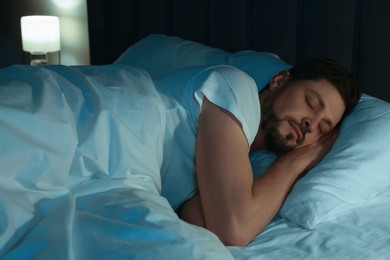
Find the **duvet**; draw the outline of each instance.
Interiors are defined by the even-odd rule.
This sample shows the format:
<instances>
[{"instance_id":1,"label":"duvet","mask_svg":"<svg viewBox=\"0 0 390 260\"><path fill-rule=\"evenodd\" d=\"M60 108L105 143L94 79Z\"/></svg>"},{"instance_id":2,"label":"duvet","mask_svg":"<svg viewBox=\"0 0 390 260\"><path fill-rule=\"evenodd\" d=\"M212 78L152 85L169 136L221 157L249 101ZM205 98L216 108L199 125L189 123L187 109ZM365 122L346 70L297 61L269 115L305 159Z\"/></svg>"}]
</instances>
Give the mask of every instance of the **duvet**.
<instances>
[{"instance_id":1,"label":"duvet","mask_svg":"<svg viewBox=\"0 0 390 260\"><path fill-rule=\"evenodd\" d=\"M97 66L80 67L50 66L45 67L15 66L0 71L1 86L0 91L0 166L0 255L7 259L51 259L59 257L65 259L123 259L142 258L149 259L155 256L166 258L190 256L196 258L208 256L226 259L230 254L214 235L207 231L187 224L180 220L163 197L159 195L161 184L159 172L162 161L162 140L165 121L160 98L149 75L144 71L120 65Z\"/></svg>"}]
</instances>

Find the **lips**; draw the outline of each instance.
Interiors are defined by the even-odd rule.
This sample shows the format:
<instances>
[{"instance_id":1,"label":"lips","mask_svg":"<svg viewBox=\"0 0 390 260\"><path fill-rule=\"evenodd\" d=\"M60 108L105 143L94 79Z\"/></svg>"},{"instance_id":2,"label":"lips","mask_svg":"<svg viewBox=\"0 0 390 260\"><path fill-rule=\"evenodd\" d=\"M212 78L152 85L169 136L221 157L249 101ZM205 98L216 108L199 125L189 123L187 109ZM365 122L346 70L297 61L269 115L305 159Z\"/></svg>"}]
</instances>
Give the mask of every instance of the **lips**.
<instances>
[{"instance_id":1,"label":"lips","mask_svg":"<svg viewBox=\"0 0 390 260\"><path fill-rule=\"evenodd\" d=\"M303 137L303 136L302 132L300 128L295 122L291 121L289 121L289 123L293 130L293 134L296 138L296 142L298 143L302 141Z\"/></svg>"}]
</instances>

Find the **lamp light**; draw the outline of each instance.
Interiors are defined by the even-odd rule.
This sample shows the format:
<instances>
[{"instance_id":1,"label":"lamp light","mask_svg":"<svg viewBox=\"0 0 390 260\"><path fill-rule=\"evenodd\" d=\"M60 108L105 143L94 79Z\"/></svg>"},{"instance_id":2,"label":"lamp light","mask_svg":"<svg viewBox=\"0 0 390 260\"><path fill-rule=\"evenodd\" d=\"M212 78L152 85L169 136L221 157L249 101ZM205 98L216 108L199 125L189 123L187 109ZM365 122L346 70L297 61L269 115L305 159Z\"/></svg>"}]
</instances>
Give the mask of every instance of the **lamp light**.
<instances>
[{"instance_id":1,"label":"lamp light","mask_svg":"<svg viewBox=\"0 0 390 260\"><path fill-rule=\"evenodd\" d=\"M23 50L27 52L31 53L31 65L44 65L48 63L48 53L60 51L60 35L59 18L55 16L50 16L34 15L32 16L25 16L21 17L21 28L22 42Z\"/></svg>"}]
</instances>

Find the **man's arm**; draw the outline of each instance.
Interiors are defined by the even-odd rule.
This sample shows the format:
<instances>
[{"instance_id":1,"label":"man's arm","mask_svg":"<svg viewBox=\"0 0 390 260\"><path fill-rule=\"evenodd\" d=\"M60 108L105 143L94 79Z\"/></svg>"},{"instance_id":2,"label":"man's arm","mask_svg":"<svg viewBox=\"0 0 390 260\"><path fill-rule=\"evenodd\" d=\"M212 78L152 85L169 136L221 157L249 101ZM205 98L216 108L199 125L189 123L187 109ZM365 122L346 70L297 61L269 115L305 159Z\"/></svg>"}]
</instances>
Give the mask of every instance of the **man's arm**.
<instances>
[{"instance_id":1,"label":"man's arm","mask_svg":"<svg viewBox=\"0 0 390 260\"><path fill-rule=\"evenodd\" d=\"M259 178L254 181L249 159L249 146L239 123L229 112L211 103L205 98L198 121L198 133L196 147L196 167L199 190L199 197L195 197L182 207L182 218L192 223L204 226L213 232L227 245L246 245L263 229L276 214L292 186L301 173L305 172L318 162L330 149L336 137L332 136L326 140L322 140L315 144L297 149L281 157ZM199 205L201 209L196 209ZM199 213L194 215L194 211Z\"/></svg>"}]
</instances>

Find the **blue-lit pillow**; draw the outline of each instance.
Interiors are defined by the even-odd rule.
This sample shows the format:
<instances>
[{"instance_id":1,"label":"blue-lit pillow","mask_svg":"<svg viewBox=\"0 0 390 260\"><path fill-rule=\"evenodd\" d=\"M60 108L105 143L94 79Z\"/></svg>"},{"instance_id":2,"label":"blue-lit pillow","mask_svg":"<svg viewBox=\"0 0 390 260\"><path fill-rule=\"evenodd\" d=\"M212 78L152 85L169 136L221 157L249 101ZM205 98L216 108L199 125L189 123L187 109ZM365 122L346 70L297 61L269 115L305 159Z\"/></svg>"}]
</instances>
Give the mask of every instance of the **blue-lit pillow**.
<instances>
[{"instance_id":1,"label":"blue-lit pillow","mask_svg":"<svg viewBox=\"0 0 390 260\"><path fill-rule=\"evenodd\" d=\"M151 34L128 48L114 63L126 65L144 69L150 74L152 78L158 78L176 71L189 68L197 68L199 72L208 67L216 65L231 65L243 71L253 78L256 83L259 90L263 89L276 72L288 69L292 66L287 64L276 55L268 52L257 52L248 50L232 53L216 48L211 47L206 45L177 37L160 34Z\"/></svg>"},{"instance_id":2,"label":"blue-lit pillow","mask_svg":"<svg viewBox=\"0 0 390 260\"><path fill-rule=\"evenodd\" d=\"M151 76L153 78L159 77L178 70L190 67L209 66L226 64L231 53L199 43L187 40L177 37L158 34L151 34L128 48L114 63L128 65L146 70Z\"/></svg>"},{"instance_id":3,"label":"blue-lit pillow","mask_svg":"<svg viewBox=\"0 0 390 260\"><path fill-rule=\"evenodd\" d=\"M390 187L390 103L381 100L367 95L362 95L361 99L352 113L346 117L340 128L339 137L329 153L321 162L296 183L280 210L279 215L295 223L308 228L312 228L318 224L340 215L352 209L368 203L373 198ZM256 175L260 175L276 158L260 152L252 156L252 166Z\"/></svg>"}]
</instances>

